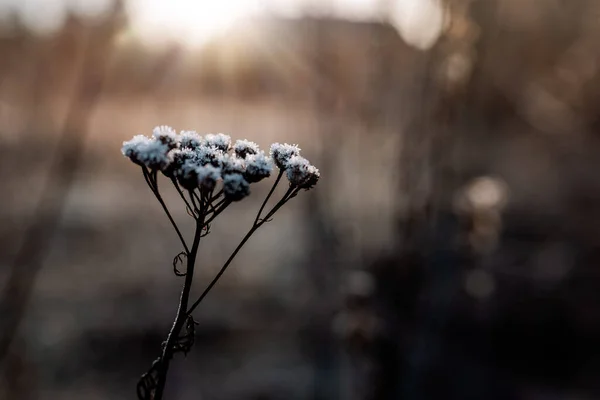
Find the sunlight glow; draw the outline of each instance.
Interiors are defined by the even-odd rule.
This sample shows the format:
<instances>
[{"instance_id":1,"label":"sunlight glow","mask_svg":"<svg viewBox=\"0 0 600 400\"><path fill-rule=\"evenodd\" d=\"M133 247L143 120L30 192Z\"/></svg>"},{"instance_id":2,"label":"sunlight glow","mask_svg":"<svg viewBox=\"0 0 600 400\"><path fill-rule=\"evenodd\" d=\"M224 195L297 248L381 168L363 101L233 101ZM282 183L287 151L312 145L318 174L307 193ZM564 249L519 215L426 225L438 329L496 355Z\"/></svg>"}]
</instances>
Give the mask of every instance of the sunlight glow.
<instances>
[{"instance_id":1,"label":"sunlight glow","mask_svg":"<svg viewBox=\"0 0 600 400\"><path fill-rule=\"evenodd\" d=\"M133 0L128 3L129 13L132 19L133 31L143 37L159 42L163 41L176 40L184 44L193 45L200 45L230 28L237 22L260 11L260 0L172 0L168 1L162 0Z\"/></svg>"},{"instance_id":2,"label":"sunlight glow","mask_svg":"<svg viewBox=\"0 0 600 400\"><path fill-rule=\"evenodd\" d=\"M325 15L331 17L357 21L390 20L407 43L421 49L428 49L435 43L443 31L445 18L441 0L392 0L388 3L375 0L168 0L130 0L127 4L134 35L155 42L167 42L175 40L183 44L194 45L201 45L229 29L239 22L264 13L276 16L299 17L310 15Z\"/></svg>"}]
</instances>

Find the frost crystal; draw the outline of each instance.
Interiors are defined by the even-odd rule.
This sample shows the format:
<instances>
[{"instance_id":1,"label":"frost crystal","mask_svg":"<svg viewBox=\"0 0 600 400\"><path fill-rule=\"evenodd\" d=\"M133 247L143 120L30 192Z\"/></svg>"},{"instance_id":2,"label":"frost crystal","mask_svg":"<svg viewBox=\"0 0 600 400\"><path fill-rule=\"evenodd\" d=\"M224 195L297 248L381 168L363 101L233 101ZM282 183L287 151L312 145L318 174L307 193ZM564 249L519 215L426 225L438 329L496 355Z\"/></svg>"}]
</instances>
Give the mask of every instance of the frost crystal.
<instances>
[{"instance_id":1,"label":"frost crystal","mask_svg":"<svg viewBox=\"0 0 600 400\"><path fill-rule=\"evenodd\" d=\"M143 165L151 169L162 169L168 166L171 161L171 157L169 153L170 148L168 144L164 143L159 140L149 138L142 135L137 135L129 141L123 142L122 153L133 162L139 165Z\"/></svg>"},{"instance_id":2,"label":"frost crystal","mask_svg":"<svg viewBox=\"0 0 600 400\"><path fill-rule=\"evenodd\" d=\"M199 182L198 173L198 169L201 167L194 161L189 159L184 161L180 168L177 169L175 173L177 177L179 184L186 189L192 190L198 187Z\"/></svg>"},{"instance_id":3,"label":"frost crystal","mask_svg":"<svg viewBox=\"0 0 600 400\"><path fill-rule=\"evenodd\" d=\"M178 137L174 129L168 126L158 126L153 129L153 134L154 138L162 143L162 144L167 145L171 149L176 148L178 141Z\"/></svg>"},{"instance_id":4,"label":"frost crystal","mask_svg":"<svg viewBox=\"0 0 600 400\"><path fill-rule=\"evenodd\" d=\"M196 167L196 172L198 183L202 188L212 191L215 187L217 182L221 176L221 170L211 165L204 166Z\"/></svg>"},{"instance_id":5,"label":"frost crystal","mask_svg":"<svg viewBox=\"0 0 600 400\"><path fill-rule=\"evenodd\" d=\"M221 166L226 153L220 150L213 146L209 147L204 145L202 145L195 150L195 160L201 165L205 165L210 164L216 167L220 167Z\"/></svg>"},{"instance_id":6,"label":"frost crystal","mask_svg":"<svg viewBox=\"0 0 600 400\"><path fill-rule=\"evenodd\" d=\"M249 155L257 154L259 152L259 148L257 144L253 142L246 140L237 140L233 148L236 155L241 158L244 159Z\"/></svg>"},{"instance_id":7,"label":"frost crystal","mask_svg":"<svg viewBox=\"0 0 600 400\"><path fill-rule=\"evenodd\" d=\"M181 131L179 137L180 147L185 148L189 148L193 150L196 149L202 145L202 138L197 132L193 131Z\"/></svg>"},{"instance_id":8,"label":"frost crystal","mask_svg":"<svg viewBox=\"0 0 600 400\"><path fill-rule=\"evenodd\" d=\"M261 151L256 154L251 154L246 157L246 170L244 175L247 181L251 183L254 183L259 181L270 176L272 169L272 162L270 158L265 156L264 152Z\"/></svg>"},{"instance_id":9,"label":"frost crystal","mask_svg":"<svg viewBox=\"0 0 600 400\"><path fill-rule=\"evenodd\" d=\"M174 149L169 152L169 156L171 161L169 165L162 169L162 171L168 178L177 177L180 173L182 167L186 161L194 159L195 153L191 149L187 148L183 148L181 149Z\"/></svg>"},{"instance_id":10,"label":"frost crystal","mask_svg":"<svg viewBox=\"0 0 600 400\"><path fill-rule=\"evenodd\" d=\"M239 174L228 174L223 177L223 190L226 198L232 201L239 201L250 194L250 187L249 183L245 180L243 176Z\"/></svg>"},{"instance_id":11,"label":"frost crystal","mask_svg":"<svg viewBox=\"0 0 600 400\"><path fill-rule=\"evenodd\" d=\"M208 147L215 147L220 150L224 152L228 151L231 144L231 137L221 133L216 134L206 134L204 141L204 145Z\"/></svg>"},{"instance_id":12,"label":"frost crystal","mask_svg":"<svg viewBox=\"0 0 600 400\"><path fill-rule=\"evenodd\" d=\"M224 174L243 174L245 170L245 164L243 159L228 155L224 155L221 160L221 167Z\"/></svg>"},{"instance_id":13,"label":"frost crystal","mask_svg":"<svg viewBox=\"0 0 600 400\"><path fill-rule=\"evenodd\" d=\"M288 160L286 172L289 181L291 185L306 189L310 189L318 182L320 175L319 170L308 162L308 160L300 156L293 156Z\"/></svg>"},{"instance_id":14,"label":"frost crystal","mask_svg":"<svg viewBox=\"0 0 600 400\"><path fill-rule=\"evenodd\" d=\"M270 149L270 154L276 166L281 169L287 169L289 159L294 156L299 156L300 148L296 145L273 143Z\"/></svg>"}]
</instances>

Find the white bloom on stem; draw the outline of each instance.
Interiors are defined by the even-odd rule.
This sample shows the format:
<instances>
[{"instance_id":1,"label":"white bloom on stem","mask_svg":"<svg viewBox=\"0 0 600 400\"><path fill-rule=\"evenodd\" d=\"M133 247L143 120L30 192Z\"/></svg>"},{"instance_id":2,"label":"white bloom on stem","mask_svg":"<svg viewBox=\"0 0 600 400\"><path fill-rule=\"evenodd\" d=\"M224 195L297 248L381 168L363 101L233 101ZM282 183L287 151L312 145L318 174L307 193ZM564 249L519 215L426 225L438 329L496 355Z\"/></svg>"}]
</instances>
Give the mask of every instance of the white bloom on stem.
<instances>
[{"instance_id":1,"label":"white bloom on stem","mask_svg":"<svg viewBox=\"0 0 600 400\"><path fill-rule=\"evenodd\" d=\"M220 150L224 152L228 151L231 144L231 136L219 133L217 134L207 134L204 139L204 145L208 147L213 146Z\"/></svg>"},{"instance_id":2,"label":"white bloom on stem","mask_svg":"<svg viewBox=\"0 0 600 400\"><path fill-rule=\"evenodd\" d=\"M242 175L238 174L226 174L223 178L223 188L224 194L226 198L232 201L239 201L241 200L250 194L250 184L246 181Z\"/></svg>"},{"instance_id":3,"label":"white bloom on stem","mask_svg":"<svg viewBox=\"0 0 600 400\"><path fill-rule=\"evenodd\" d=\"M198 170L200 167L195 160L191 159L186 159L183 163L178 169L176 173L177 179L180 185L186 189L192 190L198 187Z\"/></svg>"},{"instance_id":4,"label":"white bloom on stem","mask_svg":"<svg viewBox=\"0 0 600 400\"><path fill-rule=\"evenodd\" d=\"M201 146L203 141L202 137L195 131L181 131L179 137L178 137L181 148L189 148L193 150Z\"/></svg>"},{"instance_id":5,"label":"white bloom on stem","mask_svg":"<svg viewBox=\"0 0 600 400\"><path fill-rule=\"evenodd\" d=\"M291 185L306 189L310 189L317 183L320 177L320 173L317 168L310 164L308 160L300 156L292 156L288 161L286 171L287 177Z\"/></svg>"},{"instance_id":6,"label":"white bloom on stem","mask_svg":"<svg viewBox=\"0 0 600 400\"><path fill-rule=\"evenodd\" d=\"M217 182L221 176L221 169L210 165L200 166L196 168L196 173L199 186L208 190L211 191L215 188Z\"/></svg>"},{"instance_id":7,"label":"white bloom on stem","mask_svg":"<svg viewBox=\"0 0 600 400\"><path fill-rule=\"evenodd\" d=\"M158 126L153 129L153 137L157 140L166 145L171 149L177 147L178 140L178 136L173 128L166 126Z\"/></svg>"},{"instance_id":8,"label":"white bloom on stem","mask_svg":"<svg viewBox=\"0 0 600 400\"><path fill-rule=\"evenodd\" d=\"M223 175L230 174L243 174L246 168L244 160L238 157L233 156L226 154L221 159L221 166Z\"/></svg>"},{"instance_id":9,"label":"white bloom on stem","mask_svg":"<svg viewBox=\"0 0 600 400\"><path fill-rule=\"evenodd\" d=\"M201 165L205 165L210 164L216 167L220 167L223 163L223 159L226 155L226 153L214 146L209 146L203 145L195 149L195 158L197 162Z\"/></svg>"},{"instance_id":10,"label":"white bloom on stem","mask_svg":"<svg viewBox=\"0 0 600 400\"><path fill-rule=\"evenodd\" d=\"M233 147L233 149L236 155L241 158L244 159L249 155L257 154L259 151L259 146L254 142L249 141L244 139L245 140L237 140Z\"/></svg>"},{"instance_id":11,"label":"white bloom on stem","mask_svg":"<svg viewBox=\"0 0 600 400\"><path fill-rule=\"evenodd\" d=\"M269 177L273 168L272 162L271 158L265 156L264 152L261 151L256 154L251 154L246 157L246 168L244 176L248 182L253 183L257 182L265 178Z\"/></svg>"},{"instance_id":12,"label":"white bloom on stem","mask_svg":"<svg viewBox=\"0 0 600 400\"><path fill-rule=\"evenodd\" d=\"M170 163L165 167L162 170L165 176L172 178L172 177L176 177L181 174L181 169L183 165L186 161L194 159L195 153L191 149L187 148L178 148L170 151L168 155L170 159Z\"/></svg>"},{"instance_id":13,"label":"white bloom on stem","mask_svg":"<svg viewBox=\"0 0 600 400\"><path fill-rule=\"evenodd\" d=\"M169 153L170 148L168 144L164 143L159 140L149 138L142 135L138 135L133 137L130 141L123 142L122 153L136 164L145 166L153 170L162 169L168 166L172 159Z\"/></svg>"},{"instance_id":14,"label":"white bloom on stem","mask_svg":"<svg viewBox=\"0 0 600 400\"><path fill-rule=\"evenodd\" d=\"M289 159L294 156L299 156L300 148L296 145L289 144L285 143L284 144L276 143L272 143L270 150L270 154L276 166L281 169L287 169Z\"/></svg>"}]
</instances>

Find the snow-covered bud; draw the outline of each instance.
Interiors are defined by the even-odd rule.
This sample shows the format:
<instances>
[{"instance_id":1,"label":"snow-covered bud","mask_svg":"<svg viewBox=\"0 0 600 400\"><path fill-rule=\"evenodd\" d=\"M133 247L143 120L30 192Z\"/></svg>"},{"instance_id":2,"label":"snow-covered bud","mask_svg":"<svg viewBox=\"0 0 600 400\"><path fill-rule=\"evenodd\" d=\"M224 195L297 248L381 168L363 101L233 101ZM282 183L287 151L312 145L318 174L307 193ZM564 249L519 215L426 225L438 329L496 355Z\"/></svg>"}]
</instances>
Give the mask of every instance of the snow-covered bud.
<instances>
[{"instance_id":1,"label":"snow-covered bud","mask_svg":"<svg viewBox=\"0 0 600 400\"><path fill-rule=\"evenodd\" d=\"M228 174L223 177L223 189L225 197L229 200L234 201L239 201L241 200L250 194L250 187L249 183L245 180L243 176L239 174Z\"/></svg>"},{"instance_id":2,"label":"snow-covered bud","mask_svg":"<svg viewBox=\"0 0 600 400\"><path fill-rule=\"evenodd\" d=\"M175 149L178 145L178 137L174 129L168 126L158 126L153 129L153 135L155 139L159 141L170 149Z\"/></svg>"},{"instance_id":3,"label":"snow-covered bud","mask_svg":"<svg viewBox=\"0 0 600 400\"><path fill-rule=\"evenodd\" d=\"M264 152L261 151L256 154L251 154L246 157L246 169L244 175L246 179L249 183L254 183L259 181L270 176L273 167L272 164L272 160L268 157L265 156Z\"/></svg>"},{"instance_id":4,"label":"snow-covered bud","mask_svg":"<svg viewBox=\"0 0 600 400\"><path fill-rule=\"evenodd\" d=\"M202 145L202 137L195 131L181 131L179 138L180 148L188 148L194 150Z\"/></svg>"},{"instance_id":5,"label":"snow-covered bud","mask_svg":"<svg viewBox=\"0 0 600 400\"><path fill-rule=\"evenodd\" d=\"M204 145L208 147L215 147L220 150L224 152L228 151L231 144L231 137L221 133L216 134L207 134L204 139Z\"/></svg>"},{"instance_id":6,"label":"snow-covered bud","mask_svg":"<svg viewBox=\"0 0 600 400\"><path fill-rule=\"evenodd\" d=\"M291 157L295 156L299 156L300 148L296 145L287 144L273 143L270 149L270 154L276 166L281 169L286 169L289 161Z\"/></svg>"},{"instance_id":7,"label":"snow-covered bud","mask_svg":"<svg viewBox=\"0 0 600 400\"><path fill-rule=\"evenodd\" d=\"M244 160L237 157L231 156L226 154L221 160L221 166L223 175L230 174L243 174L245 170L245 165Z\"/></svg>"},{"instance_id":8,"label":"snow-covered bud","mask_svg":"<svg viewBox=\"0 0 600 400\"><path fill-rule=\"evenodd\" d=\"M122 153L133 162L139 165L142 165L154 170L159 170L165 168L170 163L171 159L170 155L168 153L170 149L168 145L161 142L161 141L149 138L142 135L138 135L133 137L130 141L123 142Z\"/></svg>"},{"instance_id":9,"label":"snow-covered bud","mask_svg":"<svg viewBox=\"0 0 600 400\"><path fill-rule=\"evenodd\" d=\"M221 176L221 170L209 164L210 165L200 166L196 168L196 173L198 181L199 186L211 192L215 187L217 182Z\"/></svg>"},{"instance_id":10,"label":"snow-covered bud","mask_svg":"<svg viewBox=\"0 0 600 400\"><path fill-rule=\"evenodd\" d=\"M237 140L233 147L233 149L236 155L241 158L244 159L249 155L257 154L259 152L259 148L257 144L253 142L246 140Z\"/></svg>"},{"instance_id":11,"label":"snow-covered bud","mask_svg":"<svg viewBox=\"0 0 600 400\"><path fill-rule=\"evenodd\" d=\"M287 177L291 185L306 189L312 188L319 181L320 173L317 168L310 164L308 160L300 156L294 156L289 159L286 171Z\"/></svg>"},{"instance_id":12,"label":"snow-covered bud","mask_svg":"<svg viewBox=\"0 0 600 400\"><path fill-rule=\"evenodd\" d=\"M166 167L162 169L164 175L170 178L178 176L181 168L187 160L193 160L195 153L191 149L187 148L183 148L181 149L174 149L170 151L168 155L170 159L170 163Z\"/></svg>"}]
</instances>

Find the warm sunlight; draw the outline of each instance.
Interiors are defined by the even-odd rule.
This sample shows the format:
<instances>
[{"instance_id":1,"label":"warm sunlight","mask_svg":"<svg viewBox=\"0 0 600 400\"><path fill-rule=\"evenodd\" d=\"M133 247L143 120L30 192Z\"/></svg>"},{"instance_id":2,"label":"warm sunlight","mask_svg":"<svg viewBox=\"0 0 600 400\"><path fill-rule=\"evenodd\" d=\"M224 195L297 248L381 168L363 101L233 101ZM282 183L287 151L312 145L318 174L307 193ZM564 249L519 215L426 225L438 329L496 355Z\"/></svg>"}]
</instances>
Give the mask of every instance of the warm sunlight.
<instances>
[{"instance_id":1,"label":"warm sunlight","mask_svg":"<svg viewBox=\"0 0 600 400\"><path fill-rule=\"evenodd\" d=\"M327 15L337 18L361 21L377 20L388 11L387 16L403 37L409 44L422 49L427 49L436 42L443 28L444 14L440 0L393 0L388 3L371 0L187 0L129 0L128 5L133 35L155 42L175 40L181 43L194 46L201 45L230 28L237 22L264 12L274 15L290 16L315 15Z\"/></svg>"},{"instance_id":2,"label":"warm sunlight","mask_svg":"<svg viewBox=\"0 0 600 400\"><path fill-rule=\"evenodd\" d=\"M190 45L200 45L226 30L238 21L255 13L260 9L260 0L225 0L221 1L209 0L133 0L128 3L134 32L145 38L160 41L176 39L181 42Z\"/></svg>"}]
</instances>

